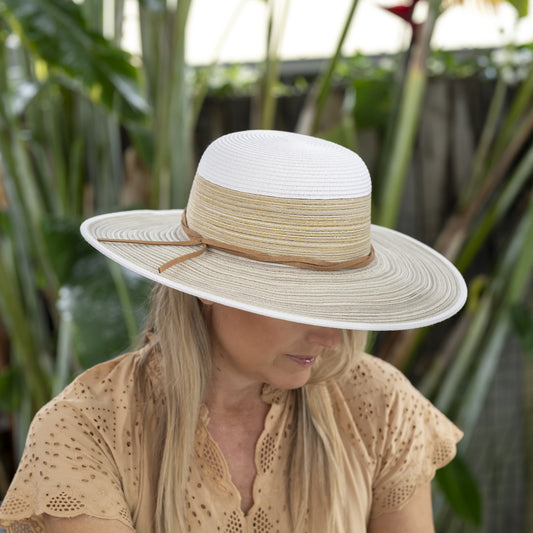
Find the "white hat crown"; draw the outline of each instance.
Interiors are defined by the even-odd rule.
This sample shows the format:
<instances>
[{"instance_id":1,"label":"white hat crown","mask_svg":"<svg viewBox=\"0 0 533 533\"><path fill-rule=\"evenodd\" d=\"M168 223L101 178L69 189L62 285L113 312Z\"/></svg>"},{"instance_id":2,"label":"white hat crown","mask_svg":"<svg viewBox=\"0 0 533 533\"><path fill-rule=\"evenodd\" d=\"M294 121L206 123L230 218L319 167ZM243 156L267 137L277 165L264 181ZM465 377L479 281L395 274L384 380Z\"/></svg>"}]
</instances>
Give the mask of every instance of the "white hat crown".
<instances>
[{"instance_id":1,"label":"white hat crown","mask_svg":"<svg viewBox=\"0 0 533 533\"><path fill-rule=\"evenodd\" d=\"M283 198L333 199L364 197L371 193L371 179L367 168L362 159L353 151L331 142L312 137L288 132L264 130L253 130L229 134L219 138L209 145L200 159L197 172L199 176L217 185L241 192Z\"/></svg>"},{"instance_id":2,"label":"white hat crown","mask_svg":"<svg viewBox=\"0 0 533 533\"><path fill-rule=\"evenodd\" d=\"M359 156L350 150L330 142L298 134L273 131L254 130L226 135L213 142L206 150L200 161L187 206L187 224L194 233L210 241L245 250L251 258L299 258L310 267L334 269L366 264L372 260L370 233L371 182L367 168Z\"/></svg>"}]
</instances>

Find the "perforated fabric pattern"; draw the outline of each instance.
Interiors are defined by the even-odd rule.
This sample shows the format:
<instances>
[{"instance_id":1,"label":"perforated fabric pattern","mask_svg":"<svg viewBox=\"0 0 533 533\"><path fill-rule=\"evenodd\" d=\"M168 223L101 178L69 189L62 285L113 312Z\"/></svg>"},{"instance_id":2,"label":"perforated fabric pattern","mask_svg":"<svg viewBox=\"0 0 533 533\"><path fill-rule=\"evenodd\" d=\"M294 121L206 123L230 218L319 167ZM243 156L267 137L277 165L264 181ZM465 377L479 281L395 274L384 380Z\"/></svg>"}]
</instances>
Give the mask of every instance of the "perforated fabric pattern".
<instances>
[{"instance_id":1,"label":"perforated fabric pattern","mask_svg":"<svg viewBox=\"0 0 533 533\"><path fill-rule=\"evenodd\" d=\"M290 530L287 509L278 503L286 498L284 475L289 455L288 444L290 431L279 431L291 423L293 415L293 401L286 392L281 393L265 385L263 389L263 398L271 407L265 422L265 428L257 443L255 456L258 474L254 488L258 500L245 516L240 509L240 496L236 488L231 482L231 478L225 458L207 430L209 415L206 407L202 406L200 423L196 435L196 461L191 469L189 480L190 489L187 493L187 507L189 511L189 526L191 531L221 531L227 533L273 533Z\"/></svg>"},{"instance_id":2,"label":"perforated fabric pattern","mask_svg":"<svg viewBox=\"0 0 533 533\"><path fill-rule=\"evenodd\" d=\"M38 412L31 425L24 453L11 487L2 504L1 516L30 518L45 513L58 517L70 517L87 514L100 518L116 519L131 527L133 526L130 512L122 485L121 475L128 475L128 484L133 487L138 484L138 474L132 466L133 447L131 427L135 426L135 411L130 410L133 375L131 365L134 361L130 358L129 365L121 364L125 359L112 361L96 367L73 382L64 392Z\"/></svg>"},{"instance_id":3,"label":"perforated fabric pattern","mask_svg":"<svg viewBox=\"0 0 533 533\"><path fill-rule=\"evenodd\" d=\"M405 376L384 361L366 355L359 362L342 386L344 399L354 416L353 444L364 443L365 448L372 452L367 463L375 472L372 484L372 516L399 509L407 502L418 486L431 480L436 470L448 463L455 454L456 443L462 436L462 432L455 426L412 386Z\"/></svg>"},{"instance_id":4,"label":"perforated fabric pattern","mask_svg":"<svg viewBox=\"0 0 533 533\"><path fill-rule=\"evenodd\" d=\"M8 532L44 532L41 515L66 516L87 515L118 520L140 533L152 533L154 488L146 471L152 467L149 454L141 447L144 428L139 419L140 412L132 385L139 354L130 354L96 367L82 375L56 399L40 411L31 427L23 459L0 510L0 526L7 527ZM328 388L346 453L345 465L347 505L345 531L364 531L370 517L403 507L417 486L431 479L435 470L453 457L460 431L423 398L395 368L373 357L364 356L359 359L352 372L341 381L329 384ZM191 465L187 492L188 530L192 533L209 531L224 533L284 533L292 530L287 505L288 497L286 479L294 420L293 394L264 385L263 400L271 405L255 453L257 475L254 485L254 504L245 516L240 509L240 495L233 484L223 455L207 430L208 412L203 405L196 436L196 456ZM157 381L158 369L153 367L153 379ZM316 533L309 524L309 533Z\"/></svg>"}]
</instances>

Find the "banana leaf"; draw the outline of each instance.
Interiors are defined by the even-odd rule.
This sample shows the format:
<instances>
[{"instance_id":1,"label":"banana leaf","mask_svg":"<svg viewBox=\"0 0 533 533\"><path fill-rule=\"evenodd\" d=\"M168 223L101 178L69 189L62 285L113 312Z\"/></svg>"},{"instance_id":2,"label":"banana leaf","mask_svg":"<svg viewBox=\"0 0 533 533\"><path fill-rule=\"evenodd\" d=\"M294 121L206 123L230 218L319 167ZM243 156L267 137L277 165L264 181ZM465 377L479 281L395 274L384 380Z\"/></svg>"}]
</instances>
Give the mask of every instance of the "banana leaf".
<instances>
[{"instance_id":1,"label":"banana leaf","mask_svg":"<svg viewBox=\"0 0 533 533\"><path fill-rule=\"evenodd\" d=\"M49 71L59 74L64 81L80 89L94 101L117 113L126 122L146 122L149 111L149 107L140 89L138 73L128 53L116 46L97 32L90 29L83 15L80 5L70 0L0 0L0 17L4 18L29 49L45 63L41 67L41 77L46 78Z\"/></svg>"},{"instance_id":2,"label":"banana leaf","mask_svg":"<svg viewBox=\"0 0 533 533\"><path fill-rule=\"evenodd\" d=\"M455 512L469 523L479 527L482 522L482 502L478 484L470 472L469 466L459 454L454 460L443 468L437 470L435 478L436 483L445 495L448 503Z\"/></svg>"},{"instance_id":3,"label":"banana leaf","mask_svg":"<svg viewBox=\"0 0 533 533\"><path fill-rule=\"evenodd\" d=\"M53 259L53 265L61 286L57 303L60 315L64 319L63 326L68 328L69 341L58 354L57 366L63 368L63 378L57 387L59 391L71 379L73 369L87 368L119 354L135 345L138 340L137 335L146 315L148 297L152 284L143 278L122 270L118 266L111 264L83 240L79 233L79 220L49 219L45 223L45 240L48 253ZM72 359L75 353L75 360L65 363L64 359ZM65 367L69 368L69 372L64 372Z\"/></svg>"}]
</instances>

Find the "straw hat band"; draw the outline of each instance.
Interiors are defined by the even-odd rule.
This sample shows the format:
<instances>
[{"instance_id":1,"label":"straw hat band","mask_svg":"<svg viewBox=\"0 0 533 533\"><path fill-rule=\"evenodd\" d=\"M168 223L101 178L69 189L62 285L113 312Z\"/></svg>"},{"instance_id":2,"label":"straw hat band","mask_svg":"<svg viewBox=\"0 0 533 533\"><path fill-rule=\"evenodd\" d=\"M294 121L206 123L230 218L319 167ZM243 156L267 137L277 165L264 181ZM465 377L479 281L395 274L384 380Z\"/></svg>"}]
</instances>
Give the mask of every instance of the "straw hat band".
<instances>
[{"instance_id":1,"label":"straw hat band","mask_svg":"<svg viewBox=\"0 0 533 533\"><path fill-rule=\"evenodd\" d=\"M187 218L189 228L206 239L272 256L303 257L332 262L343 262L365 257L370 254L370 196L337 199L279 198L237 191L214 184L197 175L188 201Z\"/></svg>"},{"instance_id":2,"label":"straw hat band","mask_svg":"<svg viewBox=\"0 0 533 533\"><path fill-rule=\"evenodd\" d=\"M171 267L188 260L203 255L208 248L244 258L267 263L276 263L310 270L325 271L332 271L346 269L355 269L367 266L374 260L375 254L372 245L368 255L338 262L326 261L307 257L271 255L244 248L222 243L211 239L206 239L196 232L190 229L187 223L186 211L182 211L181 226L178 231L185 234L190 240L162 240L104 237L97 237L98 243L128 244L171 247L200 247L184 255L180 254L159 265L157 269L160 274Z\"/></svg>"}]
</instances>

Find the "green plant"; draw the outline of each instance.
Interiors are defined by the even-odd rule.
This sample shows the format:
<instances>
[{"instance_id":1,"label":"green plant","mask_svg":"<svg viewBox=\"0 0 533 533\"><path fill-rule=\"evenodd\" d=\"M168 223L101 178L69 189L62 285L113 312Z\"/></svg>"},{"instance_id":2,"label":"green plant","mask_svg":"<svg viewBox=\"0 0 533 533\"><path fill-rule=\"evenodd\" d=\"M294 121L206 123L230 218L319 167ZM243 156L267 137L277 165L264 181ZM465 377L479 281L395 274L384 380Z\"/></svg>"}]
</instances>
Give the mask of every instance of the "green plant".
<instances>
[{"instance_id":1,"label":"green plant","mask_svg":"<svg viewBox=\"0 0 533 533\"><path fill-rule=\"evenodd\" d=\"M1 45L0 58L0 151L2 157L2 183L6 193L6 205L0 214L1 227L0 238L0 311L11 342L10 366L1 370L25 392L8 404L15 413L15 454L19 455L32 414L47 401L53 392L63 387L80 362L72 360L72 346L79 341L82 316L72 323L73 312L60 303L61 295L75 287L90 299L91 292L86 276L88 271L99 272L101 281L108 280L108 289L114 284L106 263L94 258L73 231L87 210L113 208L118 204L122 171L120 123L142 125L146 122L148 106L139 89L138 75L127 54L89 26L79 6L69 1L19 2L7 0L0 2ZM110 323L115 353L127 344L123 329ZM117 274L114 281L119 285L122 274ZM115 309L121 309L115 297Z\"/></svg>"}]
</instances>

